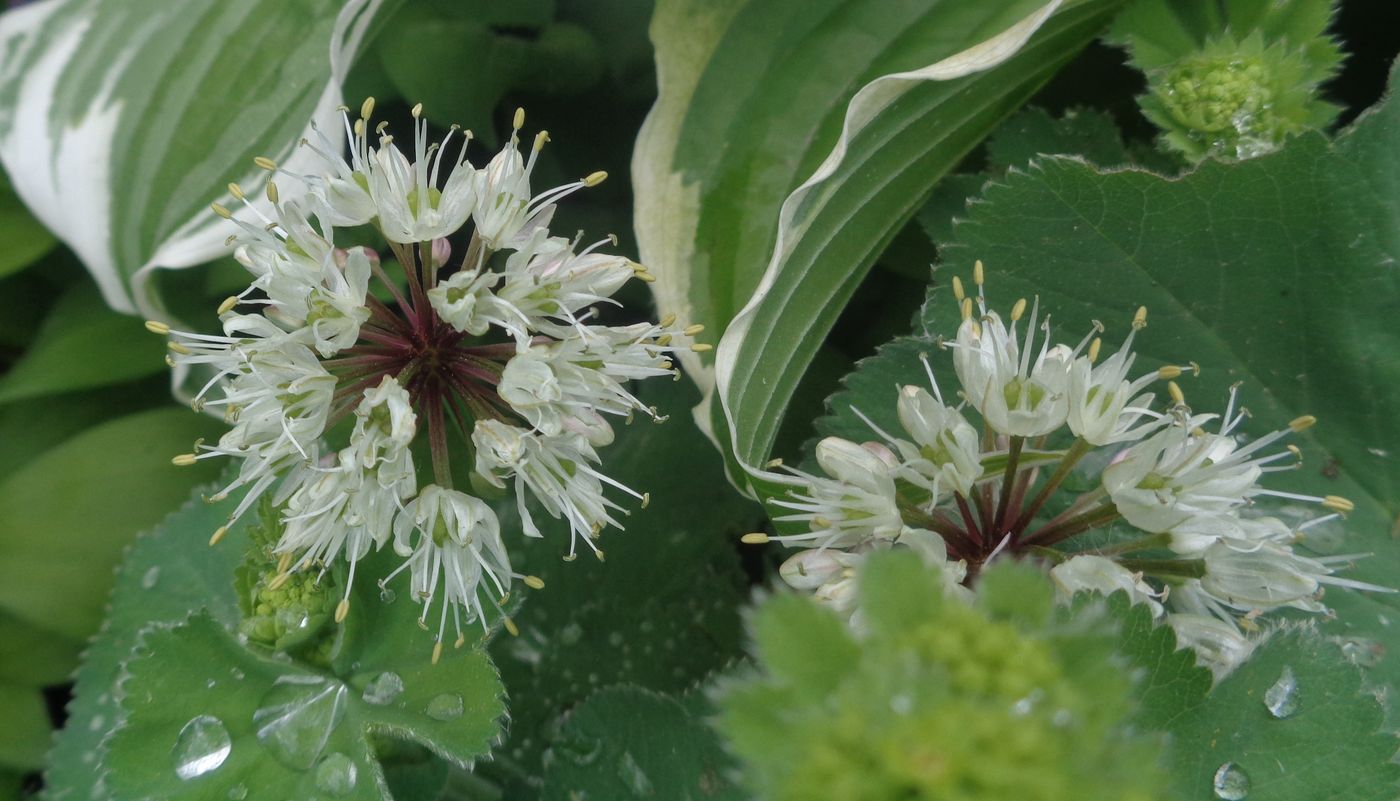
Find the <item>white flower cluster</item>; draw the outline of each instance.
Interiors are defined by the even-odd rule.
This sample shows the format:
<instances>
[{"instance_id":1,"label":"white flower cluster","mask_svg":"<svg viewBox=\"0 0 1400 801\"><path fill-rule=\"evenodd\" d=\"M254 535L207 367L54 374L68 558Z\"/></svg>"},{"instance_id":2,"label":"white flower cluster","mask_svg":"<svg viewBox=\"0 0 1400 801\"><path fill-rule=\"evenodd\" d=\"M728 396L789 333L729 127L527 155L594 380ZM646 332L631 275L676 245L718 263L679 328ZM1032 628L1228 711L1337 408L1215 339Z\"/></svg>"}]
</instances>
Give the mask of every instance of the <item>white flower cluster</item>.
<instances>
[{"instance_id":1,"label":"white flower cluster","mask_svg":"<svg viewBox=\"0 0 1400 801\"><path fill-rule=\"evenodd\" d=\"M676 374L669 355L701 330L664 321L611 327L593 322L595 310L631 279L654 280L639 264L548 232L556 202L607 177L601 173L532 195L530 177L548 136L540 132L526 160L518 148L524 113L517 112L510 142L481 170L465 158L470 135L453 127L441 143L428 143L428 124L415 106L412 157L400 150L382 122L370 132L374 103L368 100L356 120L344 113L347 147L323 136L304 144L322 156L323 170L296 177L310 189L302 200L282 200L275 180L268 180L269 219L233 184L229 191L250 210L238 216L216 203L214 211L240 226L235 256L254 276L248 290L221 305L222 336L176 331L153 321L147 327L169 337L171 365L198 365L215 375L196 396L195 407L220 408L231 427L215 444L198 443L177 465L225 455L239 460L238 474L213 500L244 490L229 526L269 490L283 517L281 581L295 571L325 571L343 556L350 569L336 619L346 616L357 562L388 543L405 562L381 583L406 570L424 617L441 594L436 660L450 613L461 645L461 624L484 618L482 597L497 605L517 577L538 588L541 581L512 572L496 514L482 499L453 487L465 478L484 488L513 486L526 536L541 536L527 498L570 527L569 560L581 541L602 557L593 541L624 512L604 491L611 488L645 502L647 497L600 473L598 449L614 439L609 416L658 415L627 389L631 380ZM334 229L367 225L377 228L404 274L392 277L373 250L336 248ZM471 225L464 257L453 263L451 238ZM326 441L347 436L337 424L354 416L345 447L327 451ZM256 160L261 169L282 172L270 159ZM453 463L452 452L468 453L467 464Z\"/></svg>"},{"instance_id":2,"label":"white flower cluster","mask_svg":"<svg viewBox=\"0 0 1400 801\"><path fill-rule=\"evenodd\" d=\"M854 581L860 561L872 550L914 546L927 561L944 566L949 592L962 592L990 560L1011 555L1042 559L1066 599L1080 591L1123 592L1172 626L1182 644L1194 647L1201 661L1223 676L1250 654L1261 614L1283 607L1325 613L1321 598L1324 586L1390 591L1333 575L1337 567L1360 556L1309 557L1295 551L1306 530L1351 511L1351 502L1336 496L1311 496L1266 489L1259 483L1266 473L1297 467L1300 451L1279 441L1316 423L1311 416L1298 417L1286 428L1244 443L1235 433L1248 414L1235 405L1235 389L1223 416L1192 413L1175 381L1187 368L1168 366L1131 380L1133 338L1146 325L1146 310L1140 308L1119 351L1100 361L1100 324L1075 346L1052 344L1048 315L1038 326L1039 304L1033 302L1023 337L1018 331L1028 304L1018 300L1006 321L986 305L981 262L975 268L976 297L967 296L958 277L952 280L962 319L954 341L940 343L951 350L962 403L947 405L925 358L930 389L902 386L896 399L900 436L885 432L858 412L879 439L859 444L831 436L815 449L822 476L791 469L769 476L790 486L786 496L772 500L779 526L801 525L808 530L782 536L748 535L749 543L776 541L806 549L786 560L780 572L785 581L842 611L857 614ZM1055 493L1077 464L1098 447L1108 449L1099 486L1061 501ZM1265 495L1318 506L1323 512L1293 526L1256 512L1256 500ZM1149 384L1167 379L1171 405L1154 412ZM1091 544L1075 548L1074 537L1095 530ZM969 406L980 426L965 417Z\"/></svg>"}]
</instances>

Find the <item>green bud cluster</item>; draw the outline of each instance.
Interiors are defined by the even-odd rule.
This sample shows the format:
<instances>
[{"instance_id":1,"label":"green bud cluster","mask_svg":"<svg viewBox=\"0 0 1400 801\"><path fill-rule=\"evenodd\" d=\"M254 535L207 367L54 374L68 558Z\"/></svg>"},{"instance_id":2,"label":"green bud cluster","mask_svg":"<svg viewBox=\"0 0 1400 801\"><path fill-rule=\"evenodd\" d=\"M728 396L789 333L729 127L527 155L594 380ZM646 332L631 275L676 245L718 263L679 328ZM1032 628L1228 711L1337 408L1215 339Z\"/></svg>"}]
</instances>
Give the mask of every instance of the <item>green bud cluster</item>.
<instances>
[{"instance_id":1,"label":"green bud cluster","mask_svg":"<svg viewBox=\"0 0 1400 801\"><path fill-rule=\"evenodd\" d=\"M890 552L871 556L860 573L862 619L855 634L844 622L804 597L781 596L766 603L751 620L763 671L733 681L722 690L720 726L743 761L748 789L760 798L778 801L819 798L847 801L938 799L950 801L1151 801L1164 796L1155 743L1130 731L1129 680L1114 658L1111 634L1095 623L1055 616L1046 579L1029 569L997 567L985 575L977 606L940 596L938 577L912 553Z\"/></svg>"},{"instance_id":2,"label":"green bud cluster","mask_svg":"<svg viewBox=\"0 0 1400 801\"><path fill-rule=\"evenodd\" d=\"M339 595L333 573L318 576L319 570L282 574L280 560L272 551L281 534L280 511L265 499L259 506L257 524L248 527L250 544L243 562L235 571L235 584L243 617L238 628L250 641L278 651L297 650L300 655L331 644L332 622Z\"/></svg>"}]
</instances>

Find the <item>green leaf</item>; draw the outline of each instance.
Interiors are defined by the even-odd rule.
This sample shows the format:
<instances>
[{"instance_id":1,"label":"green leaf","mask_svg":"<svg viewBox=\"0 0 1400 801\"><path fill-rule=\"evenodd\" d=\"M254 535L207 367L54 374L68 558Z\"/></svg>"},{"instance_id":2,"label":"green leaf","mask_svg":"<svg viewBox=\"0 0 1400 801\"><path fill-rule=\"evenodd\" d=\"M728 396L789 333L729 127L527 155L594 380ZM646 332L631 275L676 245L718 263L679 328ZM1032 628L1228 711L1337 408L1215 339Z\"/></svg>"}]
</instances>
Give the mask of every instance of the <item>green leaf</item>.
<instances>
[{"instance_id":1,"label":"green leaf","mask_svg":"<svg viewBox=\"0 0 1400 801\"><path fill-rule=\"evenodd\" d=\"M1400 333L1392 322L1400 287L1400 168L1392 157L1400 142L1400 105L1391 96L1332 144L1318 133L1301 136L1277 153L1233 165L1210 163L1175 181L1137 170L1102 173L1081 162L1050 159L988 188L945 252L951 269L966 275L975 257L987 263L989 297L1003 308L1017 298L1039 295L1063 339L1074 341L1098 318L1110 325L1106 345L1124 333L1133 310L1140 304L1149 308L1149 326L1134 342L1141 370L1193 360L1202 365L1202 376L1179 381L1196 411L1221 411L1231 384L1242 381L1240 400L1253 414L1244 431L1254 435L1281 428L1300 414L1315 414L1321 422L1293 439L1303 449L1303 469L1268 475L1266 485L1283 490L1350 497L1357 507L1346 521L1308 530L1304 546L1320 553L1375 553L1344 572L1346 577L1393 587L1400 545L1392 536L1400 516L1400 398L1392 389L1400 384ZM1400 602L1397 594L1364 594L1333 588L1324 601L1339 613L1328 631L1383 642L1387 653L1373 672L1378 682L1393 683L1400 677L1400 637L1389 624ZM950 296L926 308L927 331L951 334L956 318ZM1296 505L1275 509L1292 521L1316 515L1318 510Z\"/></svg>"},{"instance_id":2,"label":"green leaf","mask_svg":"<svg viewBox=\"0 0 1400 801\"><path fill-rule=\"evenodd\" d=\"M111 568L136 533L158 522L164 513L187 495L194 484L212 477L214 469L207 461L194 468L175 468L170 462L172 455L188 451L195 438L216 436L218 422L183 409L160 409L127 416L93 428L59 445L0 483L0 607L39 627L80 641L96 630L112 580Z\"/></svg>"},{"instance_id":3,"label":"green leaf","mask_svg":"<svg viewBox=\"0 0 1400 801\"><path fill-rule=\"evenodd\" d=\"M1131 607L1121 594L1109 601L1122 625L1120 650L1141 673L1136 718L1142 725L1171 735L1165 758L1180 798L1209 798L1218 773L1238 783L1238 774L1247 778L1249 797L1288 800L1394 799L1400 768L1390 760L1396 753L1395 737L1381 731L1384 711L1375 694L1363 688L1362 673L1335 644L1308 627L1290 625L1272 635L1242 666L1212 690L1210 672L1195 666L1191 650L1178 650L1171 628L1154 624L1145 606Z\"/></svg>"},{"instance_id":4,"label":"green leaf","mask_svg":"<svg viewBox=\"0 0 1400 801\"><path fill-rule=\"evenodd\" d=\"M34 344L0 381L0 403L118 383L166 371L166 365L162 358L164 347L159 337L151 336L135 318L110 311L92 286L84 283L65 294L47 316Z\"/></svg>"},{"instance_id":5,"label":"green leaf","mask_svg":"<svg viewBox=\"0 0 1400 801\"><path fill-rule=\"evenodd\" d=\"M345 798L388 799L387 787L369 735L384 735L424 742L440 755L462 764L485 753L504 710L498 679L482 649L451 655L435 666L423 648L413 657L398 626L418 634L411 612L376 621L387 647L366 653L355 675L343 678L316 673L297 664L252 652L210 617L201 615L173 628L158 627L145 633L120 685L122 717L108 744L104 760L106 787L118 798L144 797L218 799L242 796L261 798L283 793L306 799L318 793ZM390 670L399 690L383 693ZM385 606L408 610L408 600Z\"/></svg>"},{"instance_id":6,"label":"green leaf","mask_svg":"<svg viewBox=\"0 0 1400 801\"><path fill-rule=\"evenodd\" d=\"M52 234L32 216L12 190L6 177L0 172L0 279L20 270L36 261L53 247L56 241Z\"/></svg>"},{"instance_id":7,"label":"green leaf","mask_svg":"<svg viewBox=\"0 0 1400 801\"><path fill-rule=\"evenodd\" d=\"M778 24L763 17L788 13L786 6L759 3L735 12L700 73L662 62L661 75L680 73L674 86L662 85L662 97L640 138L634 168L641 256L657 274L660 307L724 332L716 357L715 375L725 426L718 425L720 408L709 409L738 462L752 467L765 462L793 390L846 301L880 252L914 212L939 178L1097 32L1116 3L1094 1L1064 10L1039 27L1054 5L913 2L896 14L884 3L846 3L833 13L874 32L851 42L833 42L827 26L795 27L779 40L762 33ZM653 38L662 45L673 27L695 28L658 11ZM801 19L815 23L824 17L802 5ZM774 95L804 97L804 102L771 103ZM684 117L673 104L690 103ZM736 86L764 94L743 96ZM910 74L895 70L930 65Z\"/></svg>"},{"instance_id":8,"label":"green leaf","mask_svg":"<svg viewBox=\"0 0 1400 801\"><path fill-rule=\"evenodd\" d=\"M544 775L543 801L574 801L585 797L623 801L664 797L676 801L738 801L747 797L731 785L727 777L732 771L732 758L725 752L716 733L700 717L711 713L705 696L694 692L685 703L630 684L597 691L570 714L554 747L554 758Z\"/></svg>"},{"instance_id":9,"label":"green leaf","mask_svg":"<svg viewBox=\"0 0 1400 801\"><path fill-rule=\"evenodd\" d=\"M113 308L154 316L161 306L145 287L151 269L197 265L224 251L228 225L206 209L232 180L256 186L261 176L249 161L260 154L280 159L291 173L301 172L306 150L292 151L313 118L332 131L340 84L369 22L385 0L261 0L235 3L201 0L71 0L28 5L0 18L0 158L29 209L82 258Z\"/></svg>"},{"instance_id":10,"label":"green leaf","mask_svg":"<svg viewBox=\"0 0 1400 801\"><path fill-rule=\"evenodd\" d=\"M0 728L0 769L30 770L41 766L51 735L51 726L43 694L35 688L0 681L0 719L5 722Z\"/></svg>"},{"instance_id":11,"label":"green leaf","mask_svg":"<svg viewBox=\"0 0 1400 801\"><path fill-rule=\"evenodd\" d=\"M6 612L0 612L0 642L6 643L6 650L0 656L0 682L36 689L64 683L77 665L80 648L76 641L29 624Z\"/></svg>"},{"instance_id":12,"label":"green leaf","mask_svg":"<svg viewBox=\"0 0 1400 801\"><path fill-rule=\"evenodd\" d=\"M1262 34L1266 43L1285 41L1295 47L1304 47L1308 61L1325 74L1340 63L1342 55L1337 43L1326 35L1336 9L1335 0L1279 0L1271 3L1245 0L1133 0L1114 21L1107 38L1115 43L1129 47L1132 63L1145 71L1163 67L1199 49L1212 38L1227 30L1238 41L1257 30Z\"/></svg>"},{"instance_id":13,"label":"green leaf","mask_svg":"<svg viewBox=\"0 0 1400 801\"><path fill-rule=\"evenodd\" d=\"M1107 112L1091 109L1072 109L1057 118L1040 108L1031 108L1019 112L1004 122L987 140L987 157L990 166L1002 168L1021 168L1042 155L1060 154L1078 156L1098 166L1109 167L1128 163L1130 159L1117 125Z\"/></svg>"},{"instance_id":14,"label":"green leaf","mask_svg":"<svg viewBox=\"0 0 1400 801\"><path fill-rule=\"evenodd\" d=\"M499 759L482 768L527 785L543 770L540 757L558 731L560 715L605 685L628 683L657 692L680 692L740 655L742 631L739 613L747 583L738 559L738 537L761 524L763 511L737 494L724 481L719 457L683 412L697 394L688 383L645 384L639 396L672 418L660 425L639 421L618 431L618 440L604 455L608 474L651 497L646 509L634 508L624 522L626 529L605 535L597 544L606 551L602 562L585 552L574 562L562 561L568 534L556 523L543 527L544 538L526 541L511 557L516 569L542 577L544 590L527 592L515 618L521 636L496 639L491 650L511 698L510 738L498 751ZM520 785L513 792L527 798L531 788ZM512 527L511 516L502 513L502 528Z\"/></svg>"}]
</instances>

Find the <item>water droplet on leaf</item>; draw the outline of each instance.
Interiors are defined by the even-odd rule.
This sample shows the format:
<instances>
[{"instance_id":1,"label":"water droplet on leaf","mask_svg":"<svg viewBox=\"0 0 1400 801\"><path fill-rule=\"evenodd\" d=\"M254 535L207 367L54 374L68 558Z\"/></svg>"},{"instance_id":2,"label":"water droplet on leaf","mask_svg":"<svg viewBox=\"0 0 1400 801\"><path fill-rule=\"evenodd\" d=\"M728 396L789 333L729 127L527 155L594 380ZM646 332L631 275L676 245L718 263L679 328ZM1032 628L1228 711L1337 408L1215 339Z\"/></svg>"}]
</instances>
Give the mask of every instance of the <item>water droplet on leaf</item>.
<instances>
[{"instance_id":1,"label":"water droplet on leaf","mask_svg":"<svg viewBox=\"0 0 1400 801\"><path fill-rule=\"evenodd\" d=\"M314 766L334 731L345 715L347 689L344 684L310 676L283 676L270 690L253 716L257 737L279 762L294 769L307 770Z\"/></svg>"},{"instance_id":2,"label":"water droplet on leaf","mask_svg":"<svg viewBox=\"0 0 1400 801\"><path fill-rule=\"evenodd\" d=\"M1263 699L1265 705L1273 717L1280 719L1290 717L1298 711L1299 705L1299 699L1297 682L1290 666L1284 666L1278 680L1266 690Z\"/></svg>"},{"instance_id":3,"label":"water droplet on leaf","mask_svg":"<svg viewBox=\"0 0 1400 801\"><path fill-rule=\"evenodd\" d=\"M570 733L562 737L553 746L554 751L565 757L577 766L587 766L595 762L603 750L602 741L597 738L578 735Z\"/></svg>"},{"instance_id":4,"label":"water droplet on leaf","mask_svg":"<svg viewBox=\"0 0 1400 801\"><path fill-rule=\"evenodd\" d=\"M1248 775L1239 766L1232 762L1228 762L1221 765L1214 774L1213 785L1215 796L1224 801L1241 801L1246 798L1250 790L1250 781Z\"/></svg>"},{"instance_id":5,"label":"water droplet on leaf","mask_svg":"<svg viewBox=\"0 0 1400 801\"><path fill-rule=\"evenodd\" d=\"M426 712L429 717L441 721L449 721L457 718L462 715L464 708L463 699L459 694L444 693L436 696L429 701Z\"/></svg>"},{"instance_id":6,"label":"water droplet on leaf","mask_svg":"<svg viewBox=\"0 0 1400 801\"><path fill-rule=\"evenodd\" d=\"M379 673L365 688L362 695L363 700L367 703L380 706L390 704L402 694L405 688L403 680L398 674L391 671Z\"/></svg>"},{"instance_id":7,"label":"water droplet on leaf","mask_svg":"<svg viewBox=\"0 0 1400 801\"><path fill-rule=\"evenodd\" d=\"M179 732L173 751L176 775L183 780L190 780L209 773L222 765L231 752L231 740L225 725L217 718L206 714L191 719Z\"/></svg>"},{"instance_id":8,"label":"water droplet on leaf","mask_svg":"<svg viewBox=\"0 0 1400 801\"><path fill-rule=\"evenodd\" d=\"M583 633L583 629L579 624L571 622L560 631L560 636L561 642L565 645L573 645L577 643L581 640Z\"/></svg>"},{"instance_id":9,"label":"water droplet on leaf","mask_svg":"<svg viewBox=\"0 0 1400 801\"><path fill-rule=\"evenodd\" d=\"M242 801L248 797L248 790L246 785L240 783L229 789L226 795L230 801Z\"/></svg>"},{"instance_id":10,"label":"water droplet on leaf","mask_svg":"<svg viewBox=\"0 0 1400 801\"><path fill-rule=\"evenodd\" d=\"M322 791L338 796L345 796L353 792L357 779L357 766L351 758L341 753L333 753L322 760L316 772L316 786Z\"/></svg>"},{"instance_id":11,"label":"water droplet on leaf","mask_svg":"<svg viewBox=\"0 0 1400 801\"><path fill-rule=\"evenodd\" d=\"M1352 637L1339 639L1339 644L1344 655L1355 664L1364 668L1376 667L1384 656L1385 650L1383 646L1376 642L1365 638Z\"/></svg>"},{"instance_id":12,"label":"water droplet on leaf","mask_svg":"<svg viewBox=\"0 0 1400 801\"><path fill-rule=\"evenodd\" d=\"M160 570L160 566L152 566L143 575L141 582L142 588L148 590L154 588L159 579Z\"/></svg>"}]
</instances>

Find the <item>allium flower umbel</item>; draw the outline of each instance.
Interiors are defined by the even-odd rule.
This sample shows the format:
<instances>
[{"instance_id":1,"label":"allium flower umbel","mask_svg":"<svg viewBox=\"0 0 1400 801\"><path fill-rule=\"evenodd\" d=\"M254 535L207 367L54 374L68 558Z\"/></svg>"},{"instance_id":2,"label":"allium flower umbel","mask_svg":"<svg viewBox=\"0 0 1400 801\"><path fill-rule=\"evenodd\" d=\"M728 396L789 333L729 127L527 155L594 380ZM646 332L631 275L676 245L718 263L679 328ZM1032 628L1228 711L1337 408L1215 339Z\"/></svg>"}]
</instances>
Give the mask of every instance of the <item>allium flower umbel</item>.
<instances>
[{"instance_id":1,"label":"allium flower umbel","mask_svg":"<svg viewBox=\"0 0 1400 801\"><path fill-rule=\"evenodd\" d=\"M557 201L606 179L603 172L534 194L530 178L547 133L537 134L527 158L518 151L524 112L516 112L511 139L483 170L465 158L471 135L453 127L441 143L430 143L421 106L413 108L414 134L409 152L402 151L384 124L374 125L371 99L354 119L345 111L345 143L320 134L302 144L322 156L320 170L296 177L310 189L302 200L279 198L276 163L260 158L273 216L267 217L233 184L229 192L249 208L245 216L215 203L214 211L237 225L235 258L254 276L249 288L219 306L222 335L177 331L154 321L147 327L169 337L170 363L213 373L193 405L221 411L231 428L215 443L199 443L176 464L223 456L238 460L237 475L213 500L244 490L229 526L270 491L285 527L278 544L285 576L301 571L323 572L339 558L348 561L349 579L335 618L345 618L358 561L389 543L405 561L381 583L405 571L414 598L423 603L422 621L439 599L436 660L450 615L460 645L462 624L484 619L482 598L495 605L518 577L537 588L540 580L512 572L496 514L468 488L513 488L526 536L541 536L532 505L569 526L571 560L581 542L601 558L595 539L627 513L614 496L646 497L603 473L598 450L613 440L612 419L640 414L659 419L629 388L634 380L675 373L670 354L689 343L701 328L661 324L601 325L595 311L630 279L654 280L643 267L596 244L550 235L549 226ZM372 225L388 243L389 259L364 247L338 248L335 227Z\"/></svg>"},{"instance_id":2,"label":"allium flower umbel","mask_svg":"<svg viewBox=\"0 0 1400 801\"><path fill-rule=\"evenodd\" d=\"M1261 615L1282 607L1326 613L1321 597L1327 585L1386 592L1391 590L1338 577L1335 570L1360 555L1316 557L1296 551L1311 527L1339 518L1353 508L1345 498L1282 492L1261 485L1269 473L1298 467L1301 452L1282 440L1315 424L1311 415L1294 419L1286 428L1246 440L1238 432L1249 413L1236 405L1236 386L1222 415L1194 413L1174 379L1197 367L1166 366L1134 376L1132 341L1146 325L1146 309L1138 309L1118 351L1101 360L1100 323L1074 346L1056 343L1048 315L1042 316L1038 301L1018 300L1005 318L988 307L980 261L974 269L975 297L967 295L959 278L951 281L962 319L954 339L938 343L950 350L961 402L949 406L924 356L928 387L901 386L895 402L901 431L884 431L854 408L871 429L873 440L860 444L829 436L815 448L821 476L790 468L769 477L790 487L785 495L771 500L779 526L801 526L797 533L747 535L749 543L776 540L801 549L779 571L785 581L860 621L854 581L859 563L873 550L914 546L925 560L943 564L948 592L963 593L992 559L1020 556L1048 562L1052 580L1066 598L1078 592L1123 593L1174 627L1180 641L1221 676L1250 654ZM1061 486L1086 456L1103 447L1096 487L1071 494ZM1292 522L1263 514L1260 501L1272 498L1291 502ZM1170 401L1157 412L1150 385L1165 380Z\"/></svg>"}]
</instances>

